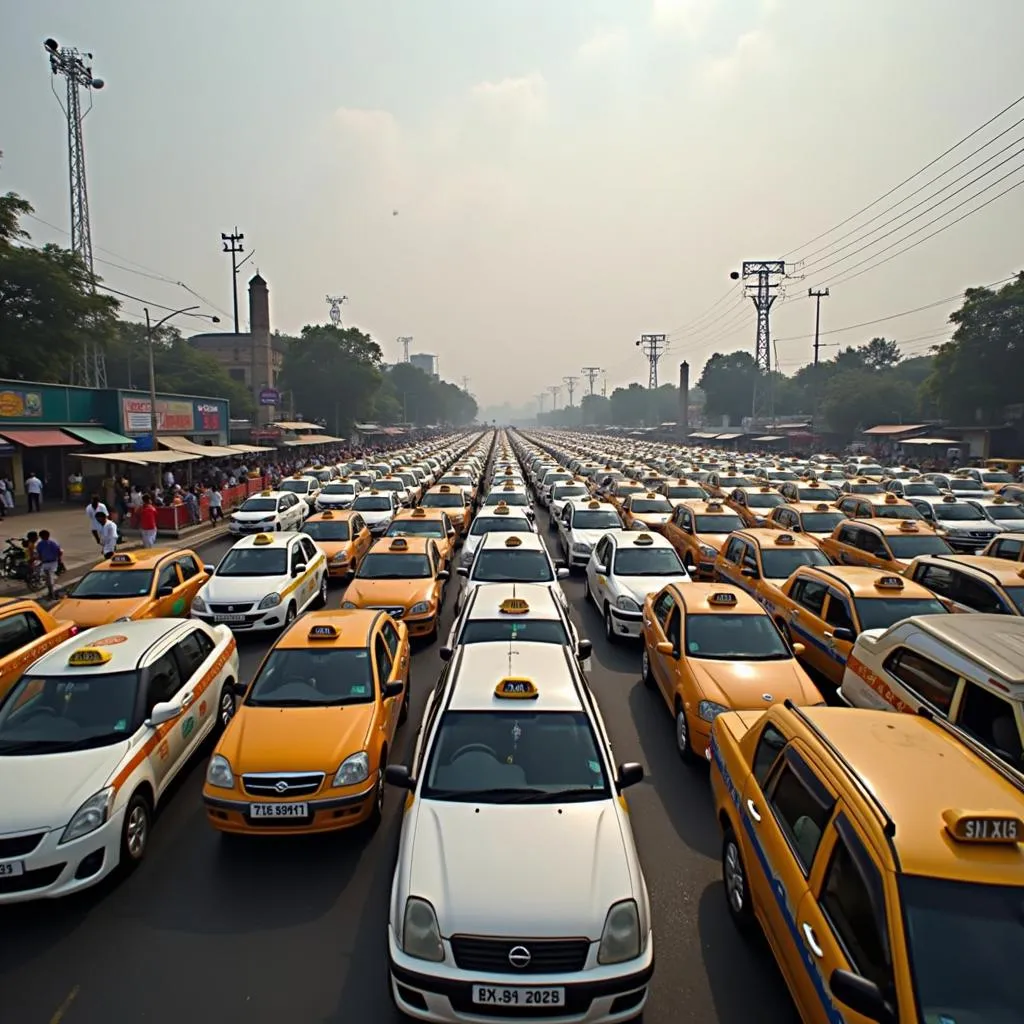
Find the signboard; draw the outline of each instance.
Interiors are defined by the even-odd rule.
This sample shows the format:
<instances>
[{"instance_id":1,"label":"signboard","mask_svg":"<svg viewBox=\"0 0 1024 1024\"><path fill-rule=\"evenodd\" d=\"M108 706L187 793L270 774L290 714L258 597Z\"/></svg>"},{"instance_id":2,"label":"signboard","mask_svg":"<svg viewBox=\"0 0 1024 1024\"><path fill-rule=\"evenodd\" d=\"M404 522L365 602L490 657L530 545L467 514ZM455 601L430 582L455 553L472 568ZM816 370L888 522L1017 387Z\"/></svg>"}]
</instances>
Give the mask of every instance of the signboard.
<instances>
[{"instance_id":1,"label":"signboard","mask_svg":"<svg viewBox=\"0 0 1024 1024\"><path fill-rule=\"evenodd\" d=\"M280 401L280 394L278 390L271 388L265 388L259 391L259 404L262 406L277 406Z\"/></svg>"},{"instance_id":2,"label":"signboard","mask_svg":"<svg viewBox=\"0 0 1024 1024\"><path fill-rule=\"evenodd\" d=\"M195 429L205 432L219 431L221 427L221 408L217 403L195 402L196 420L197 425Z\"/></svg>"},{"instance_id":3,"label":"signboard","mask_svg":"<svg viewBox=\"0 0 1024 1024\"><path fill-rule=\"evenodd\" d=\"M0 394L0 417L7 418L33 418L42 417L43 411L43 404L41 392L14 390L2 390Z\"/></svg>"},{"instance_id":4,"label":"signboard","mask_svg":"<svg viewBox=\"0 0 1024 1024\"><path fill-rule=\"evenodd\" d=\"M193 403L189 401L161 400L157 399L157 430L164 433L191 433L194 429ZM122 420L126 433L149 433L151 429L151 404L149 398L122 397Z\"/></svg>"}]
</instances>

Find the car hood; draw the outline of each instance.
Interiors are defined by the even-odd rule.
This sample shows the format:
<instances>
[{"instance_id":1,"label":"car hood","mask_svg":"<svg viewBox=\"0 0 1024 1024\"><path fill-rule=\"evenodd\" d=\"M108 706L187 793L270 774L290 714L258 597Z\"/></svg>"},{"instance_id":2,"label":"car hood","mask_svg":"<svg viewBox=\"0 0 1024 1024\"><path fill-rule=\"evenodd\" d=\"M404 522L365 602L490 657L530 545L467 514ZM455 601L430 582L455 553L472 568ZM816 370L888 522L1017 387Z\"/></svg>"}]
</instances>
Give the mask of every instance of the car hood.
<instances>
[{"instance_id":1,"label":"car hood","mask_svg":"<svg viewBox=\"0 0 1024 1024\"><path fill-rule=\"evenodd\" d=\"M408 894L428 899L437 911L442 936L503 934L534 937L585 936L599 941L608 908L616 901L634 896L624 840L615 810L609 801L525 806L426 801L419 802ZM511 884L497 884L501 864L516 864Z\"/></svg>"},{"instance_id":2,"label":"car hood","mask_svg":"<svg viewBox=\"0 0 1024 1024\"><path fill-rule=\"evenodd\" d=\"M392 605L405 607L421 601L429 600L433 594L433 580L374 580L357 578L349 584L343 599L361 606Z\"/></svg>"},{"instance_id":3,"label":"car hood","mask_svg":"<svg viewBox=\"0 0 1024 1024\"><path fill-rule=\"evenodd\" d=\"M570 543L583 543L593 548L605 534L612 531L606 529L588 530L572 529L570 536Z\"/></svg>"},{"instance_id":4,"label":"car hood","mask_svg":"<svg viewBox=\"0 0 1024 1024\"><path fill-rule=\"evenodd\" d=\"M622 576L616 576L616 583L631 596L642 606L648 594L657 593L670 583L689 582L689 576L684 573L679 575L642 577Z\"/></svg>"},{"instance_id":5,"label":"car hood","mask_svg":"<svg viewBox=\"0 0 1024 1024\"><path fill-rule=\"evenodd\" d=\"M214 575L203 587L200 594L204 601L222 603L259 601L268 594L281 591L289 582L289 577L259 577L255 576L235 577L225 577Z\"/></svg>"},{"instance_id":6,"label":"car hood","mask_svg":"<svg viewBox=\"0 0 1024 1024\"><path fill-rule=\"evenodd\" d=\"M642 523L646 526L655 527L664 525L671 519L671 513L634 513L632 518L636 521Z\"/></svg>"},{"instance_id":7,"label":"car hood","mask_svg":"<svg viewBox=\"0 0 1024 1024\"><path fill-rule=\"evenodd\" d=\"M242 511L231 512L231 518L240 522L258 522L264 519L271 523L276 517L278 513L261 511L252 511L248 512Z\"/></svg>"},{"instance_id":8,"label":"car hood","mask_svg":"<svg viewBox=\"0 0 1024 1024\"><path fill-rule=\"evenodd\" d=\"M726 533L721 534L700 534L695 536L698 543L713 548L717 551L721 549L730 535Z\"/></svg>"},{"instance_id":9,"label":"car hood","mask_svg":"<svg viewBox=\"0 0 1024 1024\"><path fill-rule=\"evenodd\" d=\"M331 775L348 756L365 748L373 717L374 704L313 708L274 708L241 706L218 743L217 752L227 758L235 774L252 772L323 771Z\"/></svg>"},{"instance_id":10,"label":"car hood","mask_svg":"<svg viewBox=\"0 0 1024 1024\"><path fill-rule=\"evenodd\" d=\"M794 659L775 661L720 661L702 660L689 657L688 663L705 698L735 710L762 709L786 699L791 699L798 705L818 704L823 698L806 673Z\"/></svg>"},{"instance_id":11,"label":"car hood","mask_svg":"<svg viewBox=\"0 0 1024 1024\"><path fill-rule=\"evenodd\" d=\"M103 788L118 765L129 751L129 743L125 741L108 746L71 752L21 756L0 756L0 834L64 827L84 801Z\"/></svg>"},{"instance_id":12,"label":"car hood","mask_svg":"<svg viewBox=\"0 0 1024 1024\"><path fill-rule=\"evenodd\" d=\"M319 494L316 499L319 504L325 506L346 506L351 504L354 500L355 495Z\"/></svg>"},{"instance_id":13,"label":"car hood","mask_svg":"<svg viewBox=\"0 0 1024 1024\"><path fill-rule=\"evenodd\" d=\"M367 524L377 524L393 517L394 513L392 509L376 511L366 510L359 513Z\"/></svg>"},{"instance_id":14,"label":"car hood","mask_svg":"<svg viewBox=\"0 0 1024 1024\"><path fill-rule=\"evenodd\" d=\"M110 623L120 618L133 615L141 610L150 600L148 596L139 598L101 599L76 599L72 597L63 599L52 609L51 614L60 621L69 621L84 629Z\"/></svg>"},{"instance_id":15,"label":"car hood","mask_svg":"<svg viewBox=\"0 0 1024 1024\"><path fill-rule=\"evenodd\" d=\"M942 529L953 532L965 531L974 532L986 532L994 534L1002 531L1001 527L994 523L985 521L957 521L955 520L949 521L938 519L936 524Z\"/></svg>"}]
</instances>

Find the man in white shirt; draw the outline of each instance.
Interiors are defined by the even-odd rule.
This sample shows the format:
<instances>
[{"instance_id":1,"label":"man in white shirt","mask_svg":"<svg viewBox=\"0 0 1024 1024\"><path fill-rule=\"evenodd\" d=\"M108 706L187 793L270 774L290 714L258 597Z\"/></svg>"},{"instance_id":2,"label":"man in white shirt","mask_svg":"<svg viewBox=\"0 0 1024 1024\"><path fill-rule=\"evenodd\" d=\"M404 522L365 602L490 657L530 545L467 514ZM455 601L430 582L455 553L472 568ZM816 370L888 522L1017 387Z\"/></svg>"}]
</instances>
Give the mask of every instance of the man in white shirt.
<instances>
[{"instance_id":1,"label":"man in white shirt","mask_svg":"<svg viewBox=\"0 0 1024 1024\"><path fill-rule=\"evenodd\" d=\"M108 513L107 506L101 501L97 495L93 495L85 510L87 515L91 531L98 544L101 543L100 528L97 518L100 513L107 517Z\"/></svg>"},{"instance_id":2,"label":"man in white shirt","mask_svg":"<svg viewBox=\"0 0 1024 1024\"><path fill-rule=\"evenodd\" d=\"M110 520L105 511L96 514L96 520L99 527L100 544L104 558L110 558L116 551L118 539L118 531L117 524Z\"/></svg>"},{"instance_id":3,"label":"man in white shirt","mask_svg":"<svg viewBox=\"0 0 1024 1024\"><path fill-rule=\"evenodd\" d=\"M33 471L26 480L25 485L28 502L28 510L31 512L38 512L41 508L41 497L43 489L42 482Z\"/></svg>"}]
</instances>

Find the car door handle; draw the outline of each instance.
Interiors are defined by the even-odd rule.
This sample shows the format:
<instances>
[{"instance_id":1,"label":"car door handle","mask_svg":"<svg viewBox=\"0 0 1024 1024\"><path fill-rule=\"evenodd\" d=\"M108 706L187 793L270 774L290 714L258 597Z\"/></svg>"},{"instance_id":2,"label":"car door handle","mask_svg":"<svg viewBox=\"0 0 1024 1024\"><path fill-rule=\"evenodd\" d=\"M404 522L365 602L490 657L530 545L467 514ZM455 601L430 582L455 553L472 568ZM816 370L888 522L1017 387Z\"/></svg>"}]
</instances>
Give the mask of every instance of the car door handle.
<instances>
[{"instance_id":1,"label":"car door handle","mask_svg":"<svg viewBox=\"0 0 1024 1024\"><path fill-rule=\"evenodd\" d=\"M182 707L186 708L192 704L194 700L194 694L190 692L184 695L182 699Z\"/></svg>"},{"instance_id":2,"label":"car door handle","mask_svg":"<svg viewBox=\"0 0 1024 1024\"><path fill-rule=\"evenodd\" d=\"M749 813L755 822L761 822L762 817L752 800L748 799L747 802L747 808Z\"/></svg>"},{"instance_id":3,"label":"car door handle","mask_svg":"<svg viewBox=\"0 0 1024 1024\"><path fill-rule=\"evenodd\" d=\"M818 942L812 926L807 923L803 923L802 930L806 944L815 957L821 958L825 952Z\"/></svg>"}]
</instances>

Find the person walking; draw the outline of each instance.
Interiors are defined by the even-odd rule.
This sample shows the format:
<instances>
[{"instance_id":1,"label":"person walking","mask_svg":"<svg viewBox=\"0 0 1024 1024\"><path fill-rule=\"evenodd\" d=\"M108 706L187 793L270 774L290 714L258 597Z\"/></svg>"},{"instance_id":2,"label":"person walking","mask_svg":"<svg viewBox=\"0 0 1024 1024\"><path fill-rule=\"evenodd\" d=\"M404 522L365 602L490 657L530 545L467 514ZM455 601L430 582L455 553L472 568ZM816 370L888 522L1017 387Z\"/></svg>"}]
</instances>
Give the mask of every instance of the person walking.
<instances>
[{"instance_id":1,"label":"person walking","mask_svg":"<svg viewBox=\"0 0 1024 1024\"><path fill-rule=\"evenodd\" d=\"M157 536L157 511L151 495L147 493L143 498L143 503L138 512L138 523L144 548L151 548L155 545Z\"/></svg>"},{"instance_id":2,"label":"person walking","mask_svg":"<svg viewBox=\"0 0 1024 1024\"><path fill-rule=\"evenodd\" d=\"M211 524L214 524L223 519L223 496L218 484L214 483L209 491L209 509Z\"/></svg>"},{"instance_id":3,"label":"person walking","mask_svg":"<svg viewBox=\"0 0 1024 1024\"><path fill-rule=\"evenodd\" d=\"M117 524L109 518L107 512L103 511L96 514L96 521L99 527L100 542L103 558L108 559L115 553L118 540L118 531Z\"/></svg>"},{"instance_id":4,"label":"person walking","mask_svg":"<svg viewBox=\"0 0 1024 1024\"><path fill-rule=\"evenodd\" d=\"M28 502L28 512L39 512L41 509L41 499L43 488L43 483L34 472L31 472L25 482L25 486Z\"/></svg>"},{"instance_id":5,"label":"person walking","mask_svg":"<svg viewBox=\"0 0 1024 1024\"><path fill-rule=\"evenodd\" d=\"M98 495L94 494L85 509L92 534L97 543L100 543L100 525L97 520L98 514L108 515L108 511L107 507L100 499Z\"/></svg>"},{"instance_id":6,"label":"person walking","mask_svg":"<svg viewBox=\"0 0 1024 1024\"><path fill-rule=\"evenodd\" d=\"M55 581L62 558L62 551L58 543L52 539L49 531L44 529L39 532L39 538L35 551L36 556L39 560L41 572L47 588L48 597L52 600L56 597L55 586Z\"/></svg>"}]
</instances>

